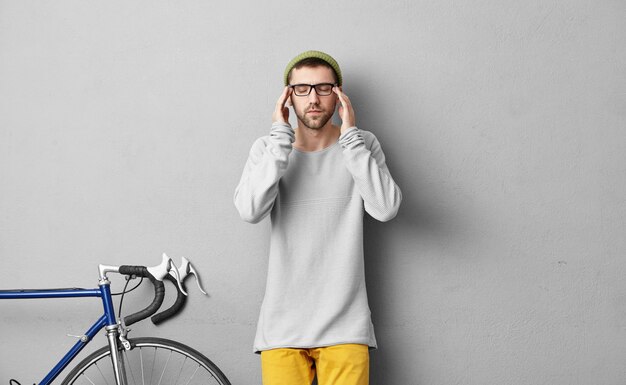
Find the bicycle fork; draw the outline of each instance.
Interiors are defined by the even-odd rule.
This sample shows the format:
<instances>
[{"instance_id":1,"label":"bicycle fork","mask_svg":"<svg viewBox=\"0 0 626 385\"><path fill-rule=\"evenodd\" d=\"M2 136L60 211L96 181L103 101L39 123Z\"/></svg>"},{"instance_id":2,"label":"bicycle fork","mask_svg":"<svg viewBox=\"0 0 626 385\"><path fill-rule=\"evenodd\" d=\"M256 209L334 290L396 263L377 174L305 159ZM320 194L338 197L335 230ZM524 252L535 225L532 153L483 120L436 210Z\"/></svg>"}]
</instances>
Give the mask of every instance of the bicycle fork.
<instances>
[{"instance_id":1,"label":"bicycle fork","mask_svg":"<svg viewBox=\"0 0 626 385\"><path fill-rule=\"evenodd\" d=\"M123 358L122 349L119 349L119 326L117 325L106 326L107 337L111 354L110 356L112 361L113 369L115 375L116 385L128 385L128 383L126 375L126 371Z\"/></svg>"}]
</instances>

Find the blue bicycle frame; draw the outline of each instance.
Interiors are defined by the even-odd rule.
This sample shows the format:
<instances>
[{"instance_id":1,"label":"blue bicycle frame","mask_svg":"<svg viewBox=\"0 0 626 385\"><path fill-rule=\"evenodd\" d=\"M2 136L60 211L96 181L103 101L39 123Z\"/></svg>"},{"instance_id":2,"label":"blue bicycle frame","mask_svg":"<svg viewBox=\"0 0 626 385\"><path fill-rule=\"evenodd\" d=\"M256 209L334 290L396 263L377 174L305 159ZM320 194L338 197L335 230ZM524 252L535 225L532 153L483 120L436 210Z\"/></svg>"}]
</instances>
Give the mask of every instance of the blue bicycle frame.
<instances>
[{"instance_id":1,"label":"blue bicycle frame","mask_svg":"<svg viewBox=\"0 0 626 385\"><path fill-rule=\"evenodd\" d=\"M0 290L0 299L59 298L96 297L100 297L103 303L104 313L88 330L57 364L38 385L49 385L68 365L78 354L92 339L97 333L105 327L114 327L117 331L117 324L110 289L110 283L107 281L102 281L99 289L84 289L80 288L60 289L24 290Z\"/></svg>"}]
</instances>

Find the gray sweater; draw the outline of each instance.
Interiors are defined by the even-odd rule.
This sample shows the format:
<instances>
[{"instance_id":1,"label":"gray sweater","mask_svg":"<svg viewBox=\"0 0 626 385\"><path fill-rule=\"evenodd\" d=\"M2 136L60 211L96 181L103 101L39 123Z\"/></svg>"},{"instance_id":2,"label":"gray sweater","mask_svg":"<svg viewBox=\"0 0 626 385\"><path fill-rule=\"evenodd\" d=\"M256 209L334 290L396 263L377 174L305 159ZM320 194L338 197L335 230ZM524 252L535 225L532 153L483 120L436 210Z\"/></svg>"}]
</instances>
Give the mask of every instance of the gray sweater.
<instances>
[{"instance_id":1,"label":"gray sweater","mask_svg":"<svg viewBox=\"0 0 626 385\"><path fill-rule=\"evenodd\" d=\"M402 199L401 191L391 176L385 162L385 157L377 138L370 132L353 127L342 134L337 142L320 151L303 152L293 148L295 133L291 126L285 123L274 123L269 135L257 139L252 147L240 181L234 195L234 203L242 219L251 223L257 223L271 213L271 235L266 290L260 313L254 345L254 352L283 347L309 348L346 343L366 344L371 348L377 348L367 297L364 274L362 222L364 209L378 221L387 221L395 217Z\"/></svg>"}]
</instances>

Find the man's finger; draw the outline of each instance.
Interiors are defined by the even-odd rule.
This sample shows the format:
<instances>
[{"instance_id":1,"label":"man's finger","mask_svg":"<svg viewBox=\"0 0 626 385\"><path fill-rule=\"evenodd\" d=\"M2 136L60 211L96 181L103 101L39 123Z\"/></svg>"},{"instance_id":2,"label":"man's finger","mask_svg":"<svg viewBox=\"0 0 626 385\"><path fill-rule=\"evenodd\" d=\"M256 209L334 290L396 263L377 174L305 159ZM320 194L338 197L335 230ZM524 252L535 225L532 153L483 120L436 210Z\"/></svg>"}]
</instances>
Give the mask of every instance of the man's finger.
<instances>
[{"instance_id":1,"label":"man's finger","mask_svg":"<svg viewBox=\"0 0 626 385\"><path fill-rule=\"evenodd\" d=\"M351 108L351 104L347 95L342 92L338 87L335 87L336 91L335 91L337 94L342 105L349 111Z\"/></svg>"},{"instance_id":2,"label":"man's finger","mask_svg":"<svg viewBox=\"0 0 626 385\"><path fill-rule=\"evenodd\" d=\"M283 91L280 97L278 98L273 116L273 122L279 121L283 121L287 122L288 117L289 113L289 108L285 107L285 103L288 99L291 92L291 90L287 85L283 90Z\"/></svg>"},{"instance_id":3,"label":"man's finger","mask_svg":"<svg viewBox=\"0 0 626 385\"><path fill-rule=\"evenodd\" d=\"M345 103L350 106L351 106L351 103L349 98L346 94L342 92L342 94L341 94Z\"/></svg>"},{"instance_id":4,"label":"man's finger","mask_svg":"<svg viewBox=\"0 0 626 385\"><path fill-rule=\"evenodd\" d=\"M346 104L350 104L350 102L348 96L338 87L334 87L335 91L339 97L339 98L341 102Z\"/></svg>"},{"instance_id":5,"label":"man's finger","mask_svg":"<svg viewBox=\"0 0 626 385\"><path fill-rule=\"evenodd\" d=\"M286 86L283 91L277 102L277 105L284 106L287 99L290 93L291 88L287 86Z\"/></svg>"},{"instance_id":6,"label":"man's finger","mask_svg":"<svg viewBox=\"0 0 626 385\"><path fill-rule=\"evenodd\" d=\"M338 98L341 104L345 104L345 102L343 98L342 94L338 87L334 87L333 90L338 96Z\"/></svg>"},{"instance_id":7,"label":"man's finger","mask_svg":"<svg viewBox=\"0 0 626 385\"><path fill-rule=\"evenodd\" d=\"M289 87L288 90L286 100L286 104L288 107L293 105L292 104L291 96L293 92L292 88Z\"/></svg>"}]
</instances>

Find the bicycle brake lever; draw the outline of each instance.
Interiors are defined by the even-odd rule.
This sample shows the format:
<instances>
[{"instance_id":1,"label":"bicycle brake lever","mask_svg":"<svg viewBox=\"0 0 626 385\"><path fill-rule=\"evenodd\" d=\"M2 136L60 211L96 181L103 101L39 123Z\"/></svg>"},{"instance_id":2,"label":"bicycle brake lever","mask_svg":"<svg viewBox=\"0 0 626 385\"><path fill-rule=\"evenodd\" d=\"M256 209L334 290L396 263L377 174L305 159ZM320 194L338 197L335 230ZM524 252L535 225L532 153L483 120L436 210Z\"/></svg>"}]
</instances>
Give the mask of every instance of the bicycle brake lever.
<instances>
[{"instance_id":1,"label":"bicycle brake lever","mask_svg":"<svg viewBox=\"0 0 626 385\"><path fill-rule=\"evenodd\" d=\"M176 280L177 283L180 290L184 295L188 295L181 285L181 281L179 273L177 268L172 259L167 256L166 253L163 253L162 260L161 264L156 266L147 268L148 272L154 276L157 280L162 281L168 273L172 274Z\"/></svg>"},{"instance_id":2,"label":"bicycle brake lever","mask_svg":"<svg viewBox=\"0 0 626 385\"><path fill-rule=\"evenodd\" d=\"M194 275L197 285L199 289L204 295L208 295L201 285L200 277L195 269L188 259L182 256L181 261L181 265L178 270L180 277L183 283L189 275ZM169 273L172 274L172 272Z\"/></svg>"},{"instance_id":3,"label":"bicycle brake lever","mask_svg":"<svg viewBox=\"0 0 626 385\"><path fill-rule=\"evenodd\" d=\"M189 274L190 273L189 266L189 262L187 258L183 257L181 259L181 264L179 268L178 267L178 272L182 282L184 282Z\"/></svg>"},{"instance_id":4,"label":"bicycle brake lever","mask_svg":"<svg viewBox=\"0 0 626 385\"><path fill-rule=\"evenodd\" d=\"M160 281L166 276L171 268L173 262L164 252L162 256L162 261L159 265L151 267L147 267L148 272L156 279Z\"/></svg>"},{"instance_id":5,"label":"bicycle brake lever","mask_svg":"<svg viewBox=\"0 0 626 385\"><path fill-rule=\"evenodd\" d=\"M197 272L191 264L190 262L188 265L188 267L190 274L194 275L198 288L204 295L208 295L207 293L202 287L201 283L200 278Z\"/></svg>"}]
</instances>

